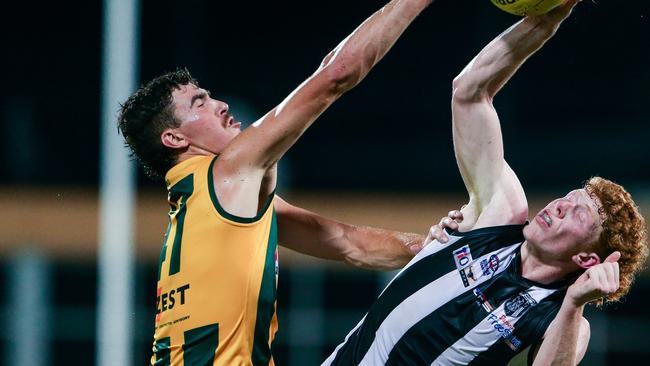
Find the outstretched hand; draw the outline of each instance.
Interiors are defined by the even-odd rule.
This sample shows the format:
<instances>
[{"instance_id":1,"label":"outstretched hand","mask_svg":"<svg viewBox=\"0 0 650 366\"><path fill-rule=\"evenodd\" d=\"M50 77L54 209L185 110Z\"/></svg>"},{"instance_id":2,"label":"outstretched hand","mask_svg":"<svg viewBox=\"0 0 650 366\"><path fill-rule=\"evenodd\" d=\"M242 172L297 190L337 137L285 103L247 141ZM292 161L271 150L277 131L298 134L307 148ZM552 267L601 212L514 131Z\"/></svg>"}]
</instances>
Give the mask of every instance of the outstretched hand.
<instances>
[{"instance_id":1,"label":"outstretched hand","mask_svg":"<svg viewBox=\"0 0 650 366\"><path fill-rule=\"evenodd\" d=\"M617 291L619 287L619 266L618 261L621 256L621 252L615 251L608 256L604 262L589 268L567 289L567 294L576 306L581 306L587 303L611 294Z\"/></svg>"},{"instance_id":2,"label":"outstretched hand","mask_svg":"<svg viewBox=\"0 0 650 366\"><path fill-rule=\"evenodd\" d=\"M448 213L448 216L442 218L438 224L432 226L429 231L427 236L424 242L424 247L430 243L434 240L437 240L441 243L445 243L448 241L448 237L445 232L443 228L448 228L452 230L458 230L460 224L463 220L463 213L459 210L453 210Z\"/></svg>"},{"instance_id":3,"label":"outstretched hand","mask_svg":"<svg viewBox=\"0 0 650 366\"><path fill-rule=\"evenodd\" d=\"M549 23L558 24L567 18L571 13L573 9L581 0L567 0L563 3L552 10L545 14L535 17L540 20L548 21Z\"/></svg>"}]
</instances>

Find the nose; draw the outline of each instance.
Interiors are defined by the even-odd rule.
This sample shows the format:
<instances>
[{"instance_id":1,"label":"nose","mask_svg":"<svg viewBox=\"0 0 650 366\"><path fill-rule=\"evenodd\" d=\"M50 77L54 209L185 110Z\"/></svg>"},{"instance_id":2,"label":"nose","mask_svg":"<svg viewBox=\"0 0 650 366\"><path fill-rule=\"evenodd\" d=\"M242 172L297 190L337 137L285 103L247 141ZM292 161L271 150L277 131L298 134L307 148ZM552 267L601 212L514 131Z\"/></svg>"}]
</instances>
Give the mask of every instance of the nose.
<instances>
[{"instance_id":1,"label":"nose","mask_svg":"<svg viewBox=\"0 0 650 366\"><path fill-rule=\"evenodd\" d=\"M220 116L224 116L228 113L229 107L229 106L227 103L219 101L217 107L217 114Z\"/></svg>"},{"instance_id":2,"label":"nose","mask_svg":"<svg viewBox=\"0 0 650 366\"><path fill-rule=\"evenodd\" d=\"M567 200L561 200L556 204L556 207L555 212L557 217L561 218L565 217L566 214L568 210L572 207L573 203Z\"/></svg>"}]
</instances>

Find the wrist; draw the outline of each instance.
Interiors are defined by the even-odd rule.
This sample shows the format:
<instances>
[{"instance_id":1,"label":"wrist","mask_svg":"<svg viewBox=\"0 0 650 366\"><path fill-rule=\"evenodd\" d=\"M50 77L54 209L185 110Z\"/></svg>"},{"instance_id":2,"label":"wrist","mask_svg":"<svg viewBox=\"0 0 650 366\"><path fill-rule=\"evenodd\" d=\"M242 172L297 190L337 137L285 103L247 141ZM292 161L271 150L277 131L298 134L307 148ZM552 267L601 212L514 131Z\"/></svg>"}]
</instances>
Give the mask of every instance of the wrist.
<instances>
[{"instance_id":1,"label":"wrist","mask_svg":"<svg viewBox=\"0 0 650 366\"><path fill-rule=\"evenodd\" d=\"M528 17L524 20L530 23L534 31L540 34L543 34L545 38L549 38L553 36L557 31L560 27L561 21L556 21L553 19L549 19L543 16L537 17Z\"/></svg>"},{"instance_id":2,"label":"wrist","mask_svg":"<svg viewBox=\"0 0 650 366\"><path fill-rule=\"evenodd\" d=\"M583 311L584 307L586 303L582 299L572 296L568 291L562 303L562 308L563 308L567 311L576 312L580 314L581 315Z\"/></svg>"}]
</instances>

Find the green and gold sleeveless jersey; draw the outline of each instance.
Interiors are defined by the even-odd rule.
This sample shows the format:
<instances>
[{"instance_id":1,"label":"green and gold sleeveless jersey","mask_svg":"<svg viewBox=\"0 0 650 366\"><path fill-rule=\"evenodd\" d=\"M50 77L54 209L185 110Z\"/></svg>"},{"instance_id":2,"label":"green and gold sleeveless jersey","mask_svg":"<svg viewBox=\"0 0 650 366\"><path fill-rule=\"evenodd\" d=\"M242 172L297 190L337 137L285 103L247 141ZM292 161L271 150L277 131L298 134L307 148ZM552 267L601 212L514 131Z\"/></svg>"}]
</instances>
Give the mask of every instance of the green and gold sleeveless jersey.
<instances>
[{"instance_id":1,"label":"green and gold sleeveless jersey","mask_svg":"<svg viewBox=\"0 0 650 366\"><path fill-rule=\"evenodd\" d=\"M229 214L219 205L213 183L212 167L217 158L212 156L190 158L174 166L166 175L170 207L169 224L159 262L153 356L150 362L154 365L274 365L271 353L271 345L277 329L276 300L278 257L276 220L272 202L274 195L270 195L261 212L255 218L241 218Z\"/></svg>"}]
</instances>

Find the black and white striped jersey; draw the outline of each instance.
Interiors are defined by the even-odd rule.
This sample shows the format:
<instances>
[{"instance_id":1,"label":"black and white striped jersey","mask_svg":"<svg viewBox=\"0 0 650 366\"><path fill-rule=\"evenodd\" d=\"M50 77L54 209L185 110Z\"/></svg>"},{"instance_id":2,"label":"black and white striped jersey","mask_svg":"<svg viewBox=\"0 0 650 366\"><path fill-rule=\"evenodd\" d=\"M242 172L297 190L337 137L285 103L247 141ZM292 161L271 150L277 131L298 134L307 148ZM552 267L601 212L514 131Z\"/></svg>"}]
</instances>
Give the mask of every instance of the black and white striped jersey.
<instances>
[{"instance_id":1,"label":"black and white striped jersey","mask_svg":"<svg viewBox=\"0 0 650 366\"><path fill-rule=\"evenodd\" d=\"M520 247L524 240L522 224L482 228L465 233L451 232L447 243L431 242L403 269L392 280L359 323L322 365L504 365L518 353L540 340L559 309L566 289L566 282L542 285L521 277Z\"/></svg>"}]
</instances>

